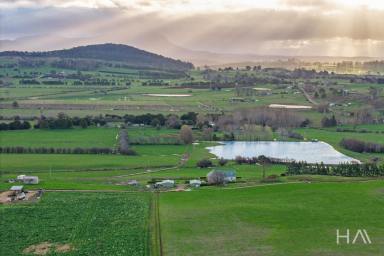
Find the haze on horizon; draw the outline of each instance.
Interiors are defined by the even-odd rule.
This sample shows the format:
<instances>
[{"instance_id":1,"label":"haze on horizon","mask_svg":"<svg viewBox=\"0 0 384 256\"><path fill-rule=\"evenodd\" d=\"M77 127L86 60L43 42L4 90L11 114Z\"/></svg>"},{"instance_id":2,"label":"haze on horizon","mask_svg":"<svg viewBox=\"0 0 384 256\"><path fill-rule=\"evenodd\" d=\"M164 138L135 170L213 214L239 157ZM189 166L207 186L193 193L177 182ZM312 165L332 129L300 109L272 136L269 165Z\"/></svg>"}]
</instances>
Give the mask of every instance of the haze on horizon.
<instances>
[{"instance_id":1,"label":"haze on horizon","mask_svg":"<svg viewBox=\"0 0 384 256\"><path fill-rule=\"evenodd\" d=\"M384 1L376 0L271 0L260 1L244 0L156 0L8 0L2 0L0 4L0 50L31 50L35 51L67 48L80 45L110 42L126 44L172 57L184 59L203 58L204 54L209 58L213 58L217 54L301 56L342 56L346 57L363 56L384 58Z\"/></svg>"}]
</instances>

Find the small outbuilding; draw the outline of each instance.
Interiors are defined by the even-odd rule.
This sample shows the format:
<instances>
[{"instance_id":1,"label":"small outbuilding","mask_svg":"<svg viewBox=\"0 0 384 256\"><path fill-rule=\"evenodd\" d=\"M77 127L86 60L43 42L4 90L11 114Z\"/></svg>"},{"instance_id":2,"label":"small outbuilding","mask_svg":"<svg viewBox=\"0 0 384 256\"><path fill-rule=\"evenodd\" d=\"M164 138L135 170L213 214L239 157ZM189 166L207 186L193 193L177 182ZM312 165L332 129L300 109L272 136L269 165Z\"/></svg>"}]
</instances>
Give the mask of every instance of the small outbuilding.
<instances>
[{"instance_id":1,"label":"small outbuilding","mask_svg":"<svg viewBox=\"0 0 384 256\"><path fill-rule=\"evenodd\" d=\"M10 189L11 192L13 197L18 200L23 200L27 197L26 196L24 192L23 186L12 186Z\"/></svg>"},{"instance_id":2,"label":"small outbuilding","mask_svg":"<svg viewBox=\"0 0 384 256\"><path fill-rule=\"evenodd\" d=\"M173 188L175 185L175 181L173 180L162 180L164 181L157 182L155 183L155 187L158 188Z\"/></svg>"},{"instance_id":3,"label":"small outbuilding","mask_svg":"<svg viewBox=\"0 0 384 256\"><path fill-rule=\"evenodd\" d=\"M39 183L39 179L38 176L24 176L22 181L23 181L24 184L37 184Z\"/></svg>"},{"instance_id":4,"label":"small outbuilding","mask_svg":"<svg viewBox=\"0 0 384 256\"><path fill-rule=\"evenodd\" d=\"M135 186L139 185L139 182L136 180L128 180L127 183L127 185Z\"/></svg>"},{"instance_id":5,"label":"small outbuilding","mask_svg":"<svg viewBox=\"0 0 384 256\"><path fill-rule=\"evenodd\" d=\"M13 186L10 188L10 192L11 191L15 193L19 193L23 192L23 186Z\"/></svg>"},{"instance_id":6,"label":"small outbuilding","mask_svg":"<svg viewBox=\"0 0 384 256\"><path fill-rule=\"evenodd\" d=\"M23 181L23 180L26 175L18 175L16 178L17 181Z\"/></svg>"},{"instance_id":7,"label":"small outbuilding","mask_svg":"<svg viewBox=\"0 0 384 256\"><path fill-rule=\"evenodd\" d=\"M200 187L202 183L201 180L195 179L189 181L189 185L192 187L196 187L194 188Z\"/></svg>"}]
</instances>

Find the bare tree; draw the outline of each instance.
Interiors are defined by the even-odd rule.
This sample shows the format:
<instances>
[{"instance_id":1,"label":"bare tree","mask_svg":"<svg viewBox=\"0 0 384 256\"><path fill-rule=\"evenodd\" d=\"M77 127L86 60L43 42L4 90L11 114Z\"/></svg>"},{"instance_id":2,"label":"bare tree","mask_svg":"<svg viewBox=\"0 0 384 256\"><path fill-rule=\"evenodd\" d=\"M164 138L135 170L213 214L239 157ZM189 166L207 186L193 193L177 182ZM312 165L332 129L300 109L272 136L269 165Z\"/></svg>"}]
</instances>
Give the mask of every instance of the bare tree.
<instances>
[{"instance_id":1,"label":"bare tree","mask_svg":"<svg viewBox=\"0 0 384 256\"><path fill-rule=\"evenodd\" d=\"M192 129L187 125L183 125L180 130L180 138L184 143L185 144L191 144L193 142L193 138Z\"/></svg>"},{"instance_id":2,"label":"bare tree","mask_svg":"<svg viewBox=\"0 0 384 256\"><path fill-rule=\"evenodd\" d=\"M216 185L224 184L225 180L225 176L223 172L217 171L213 171L209 173L208 172L207 179L208 184L218 184Z\"/></svg>"}]
</instances>

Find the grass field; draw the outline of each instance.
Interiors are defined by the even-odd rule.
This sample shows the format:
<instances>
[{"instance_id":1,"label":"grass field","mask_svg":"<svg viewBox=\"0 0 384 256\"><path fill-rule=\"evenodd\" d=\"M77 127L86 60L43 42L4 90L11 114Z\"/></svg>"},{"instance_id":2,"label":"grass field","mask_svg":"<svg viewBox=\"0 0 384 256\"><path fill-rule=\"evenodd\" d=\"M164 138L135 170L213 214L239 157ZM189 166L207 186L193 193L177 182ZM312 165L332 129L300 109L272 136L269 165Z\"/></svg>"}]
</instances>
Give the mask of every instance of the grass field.
<instances>
[{"instance_id":1,"label":"grass field","mask_svg":"<svg viewBox=\"0 0 384 256\"><path fill-rule=\"evenodd\" d=\"M384 182L353 183L289 184L231 190L204 191L185 193L165 193L160 196L160 215L165 255L262 255L291 256L312 255L363 255L378 256L384 254L384 223L379 221L384 213ZM352 245L336 245L336 229L344 230L348 228L355 233L358 228L366 229L373 241L371 245L358 244Z\"/></svg>"},{"instance_id":2,"label":"grass field","mask_svg":"<svg viewBox=\"0 0 384 256\"><path fill-rule=\"evenodd\" d=\"M76 170L87 170L91 169L95 170L110 169L149 168L165 166L172 166L177 164L180 158L178 155L165 155L170 152L166 149L163 155L161 150L157 150L158 155L148 155L150 151L154 152L156 150L148 148L141 150L140 148L137 150L141 153L146 153L146 155L133 156L115 155L102 155L56 154L0 154L1 166L0 170L5 173L8 172L20 172L43 171L47 172L51 170L53 171Z\"/></svg>"},{"instance_id":3,"label":"grass field","mask_svg":"<svg viewBox=\"0 0 384 256\"><path fill-rule=\"evenodd\" d=\"M53 244L71 245L71 250L63 255L149 255L148 240L149 194L123 193L82 193L66 192L56 193L50 192L43 195L41 202L0 206L0 224L1 228L0 235L1 255L25 255L22 251L32 245L36 245L46 242ZM60 255L63 253L55 253L52 248L50 255Z\"/></svg>"},{"instance_id":4,"label":"grass field","mask_svg":"<svg viewBox=\"0 0 384 256\"><path fill-rule=\"evenodd\" d=\"M78 128L80 129L52 130L42 130L38 129L28 130L0 131L0 138L2 147L8 146L39 147L69 148L80 147L88 148L93 147L105 147L114 148L116 145L116 137L119 129L114 128L90 128L84 129Z\"/></svg>"}]
</instances>

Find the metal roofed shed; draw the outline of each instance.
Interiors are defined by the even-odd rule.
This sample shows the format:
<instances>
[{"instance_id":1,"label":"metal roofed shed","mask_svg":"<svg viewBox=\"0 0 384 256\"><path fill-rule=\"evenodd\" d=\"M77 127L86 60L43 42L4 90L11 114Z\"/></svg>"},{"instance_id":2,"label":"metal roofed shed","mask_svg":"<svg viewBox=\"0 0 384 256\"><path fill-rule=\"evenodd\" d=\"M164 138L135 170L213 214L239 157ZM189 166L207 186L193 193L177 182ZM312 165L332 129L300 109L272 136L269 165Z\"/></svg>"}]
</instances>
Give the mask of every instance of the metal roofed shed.
<instances>
[{"instance_id":1,"label":"metal roofed shed","mask_svg":"<svg viewBox=\"0 0 384 256\"><path fill-rule=\"evenodd\" d=\"M23 191L23 186L21 185L19 186L12 186L10 189L10 191L19 192Z\"/></svg>"},{"instance_id":2,"label":"metal roofed shed","mask_svg":"<svg viewBox=\"0 0 384 256\"><path fill-rule=\"evenodd\" d=\"M171 188L174 187L175 183L175 181L173 180L162 180L164 181L157 182L155 183L155 187Z\"/></svg>"},{"instance_id":3,"label":"metal roofed shed","mask_svg":"<svg viewBox=\"0 0 384 256\"><path fill-rule=\"evenodd\" d=\"M38 176L24 176L23 180L22 180L24 184L37 184L39 183L39 179Z\"/></svg>"},{"instance_id":4,"label":"metal roofed shed","mask_svg":"<svg viewBox=\"0 0 384 256\"><path fill-rule=\"evenodd\" d=\"M201 186L202 182L203 181L196 179L191 180L189 181L189 185L192 187L196 187L196 188Z\"/></svg>"}]
</instances>

